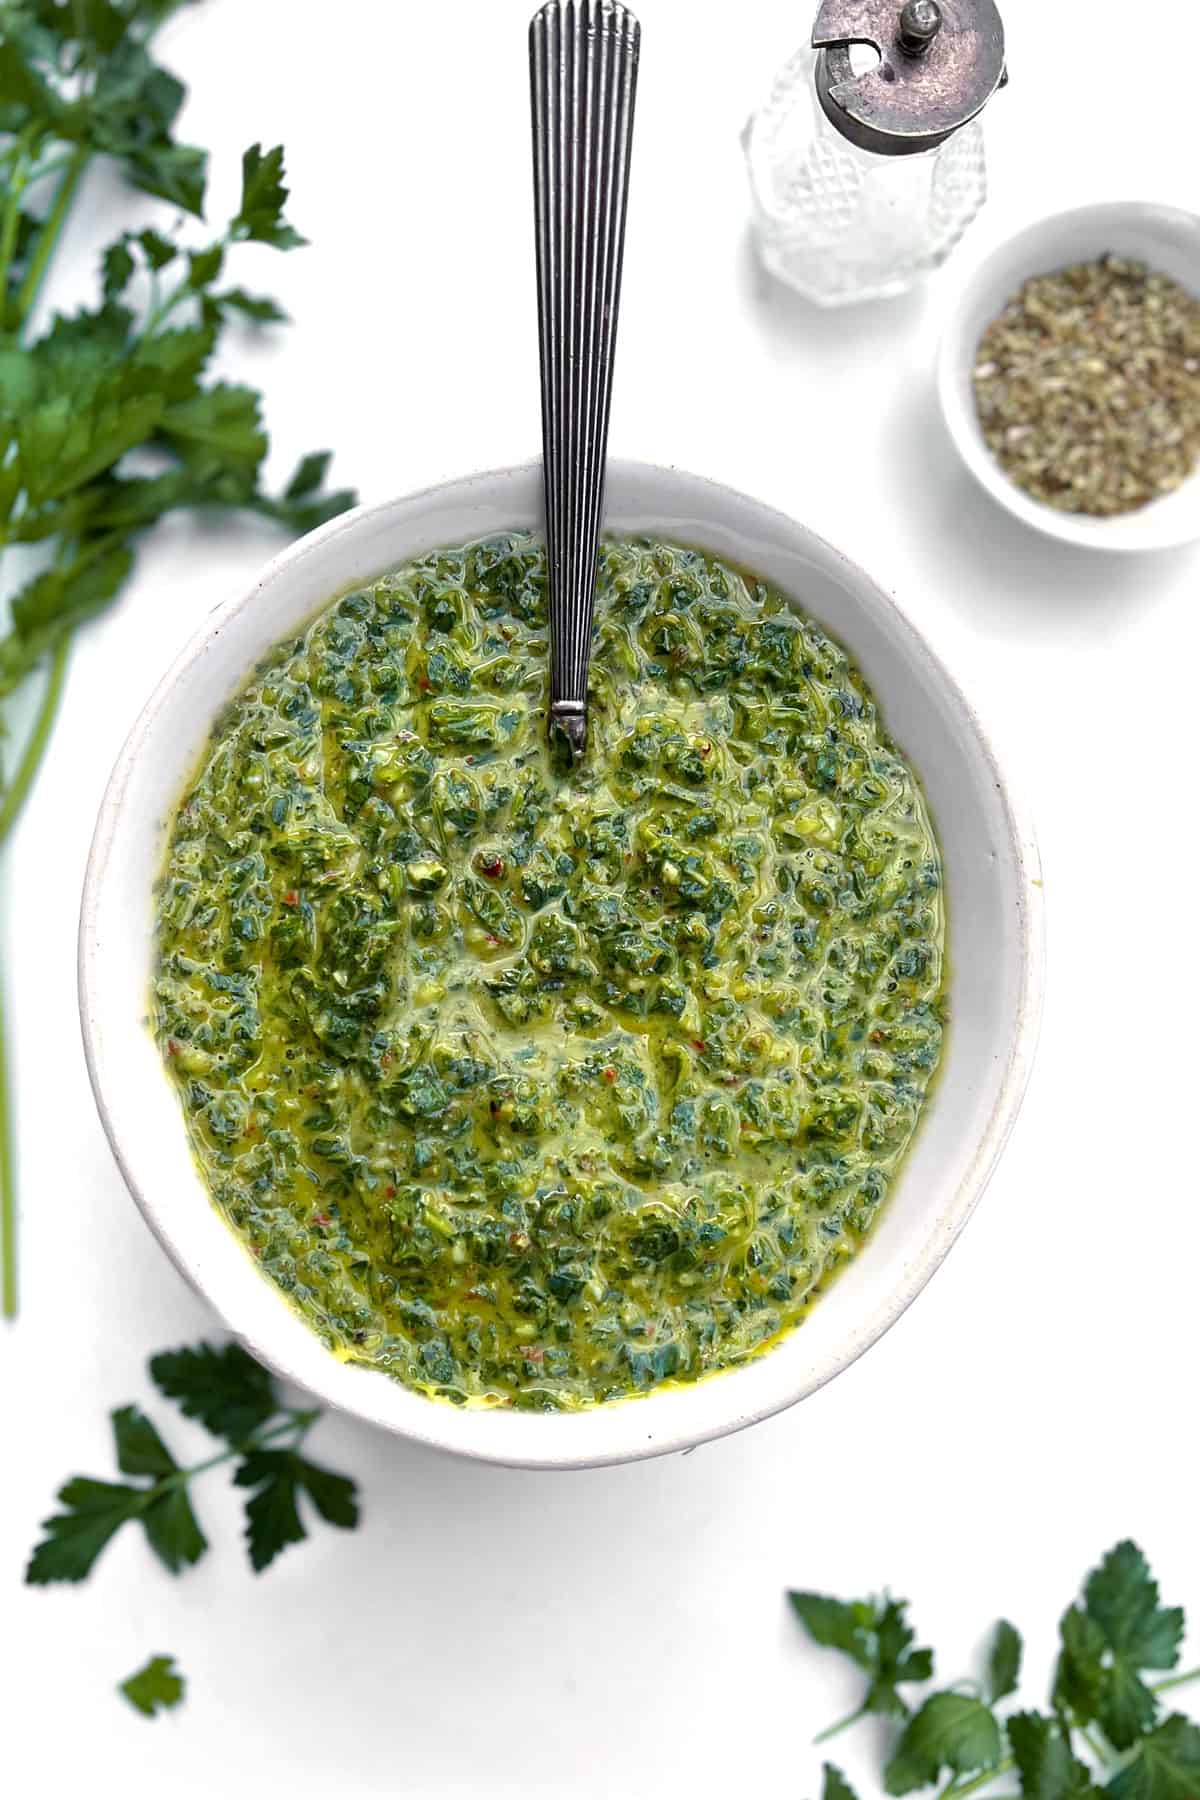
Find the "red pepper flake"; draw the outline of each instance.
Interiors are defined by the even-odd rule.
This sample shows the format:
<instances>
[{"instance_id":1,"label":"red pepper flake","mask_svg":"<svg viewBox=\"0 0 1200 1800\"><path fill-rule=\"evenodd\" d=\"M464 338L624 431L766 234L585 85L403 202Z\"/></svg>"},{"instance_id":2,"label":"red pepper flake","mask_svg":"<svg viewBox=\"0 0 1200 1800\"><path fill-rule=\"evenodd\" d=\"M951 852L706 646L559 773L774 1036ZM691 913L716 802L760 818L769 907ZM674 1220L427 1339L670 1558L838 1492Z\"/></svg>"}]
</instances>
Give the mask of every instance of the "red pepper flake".
<instances>
[{"instance_id":1,"label":"red pepper flake","mask_svg":"<svg viewBox=\"0 0 1200 1800\"><path fill-rule=\"evenodd\" d=\"M656 1328L654 1324L648 1324L644 1329L644 1336L647 1341L652 1341L656 1334Z\"/></svg>"},{"instance_id":2,"label":"red pepper flake","mask_svg":"<svg viewBox=\"0 0 1200 1800\"><path fill-rule=\"evenodd\" d=\"M535 1364L543 1361L545 1353L543 1347L527 1346L523 1350L523 1354L526 1360Z\"/></svg>"},{"instance_id":3,"label":"red pepper flake","mask_svg":"<svg viewBox=\"0 0 1200 1800\"><path fill-rule=\"evenodd\" d=\"M498 879L503 875L505 866L502 858L497 855L493 855L481 858L477 866L482 874L489 879Z\"/></svg>"},{"instance_id":4,"label":"red pepper flake","mask_svg":"<svg viewBox=\"0 0 1200 1800\"><path fill-rule=\"evenodd\" d=\"M485 940L488 945L492 947L498 947L501 941L495 934L488 932L485 935Z\"/></svg>"},{"instance_id":5,"label":"red pepper flake","mask_svg":"<svg viewBox=\"0 0 1200 1800\"><path fill-rule=\"evenodd\" d=\"M499 1101L492 1099L489 1103L489 1109L492 1116L497 1115L500 1109Z\"/></svg>"},{"instance_id":6,"label":"red pepper flake","mask_svg":"<svg viewBox=\"0 0 1200 1800\"><path fill-rule=\"evenodd\" d=\"M313 1224L322 1228L328 1228L332 1222L330 1217L327 1213L321 1212L313 1214Z\"/></svg>"},{"instance_id":7,"label":"red pepper flake","mask_svg":"<svg viewBox=\"0 0 1200 1800\"><path fill-rule=\"evenodd\" d=\"M704 1040L694 1038L691 1042L691 1047L698 1053L703 1054L706 1050L706 1044Z\"/></svg>"},{"instance_id":8,"label":"red pepper flake","mask_svg":"<svg viewBox=\"0 0 1200 1800\"><path fill-rule=\"evenodd\" d=\"M420 691L424 692L429 690L430 684L428 678L425 674L419 675L417 684Z\"/></svg>"},{"instance_id":9,"label":"red pepper flake","mask_svg":"<svg viewBox=\"0 0 1200 1800\"><path fill-rule=\"evenodd\" d=\"M469 765L473 765L476 760L474 754L469 754L464 757L464 762Z\"/></svg>"},{"instance_id":10,"label":"red pepper flake","mask_svg":"<svg viewBox=\"0 0 1200 1800\"><path fill-rule=\"evenodd\" d=\"M297 891L293 889L285 893L283 897L283 903L289 907L293 907L297 905L299 896Z\"/></svg>"},{"instance_id":11,"label":"red pepper flake","mask_svg":"<svg viewBox=\"0 0 1200 1800\"><path fill-rule=\"evenodd\" d=\"M616 1069L610 1066L603 1069L603 1076L606 1081L614 1084L617 1078L617 1073Z\"/></svg>"},{"instance_id":12,"label":"red pepper flake","mask_svg":"<svg viewBox=\"0 0 1200 1800\"><path fill-rule=\"evenodd\" d=\"M180 1053L181 1046L177 1040L173 1038L168 1038L166 1046L167 1053L169 1057L177 1057Z\"/></svg>"},{"instance_id":13,"label":"red pepper flake","mask_svg":"<svg viewBox=\"0 0 1200 1800\"><path fill-rule=\"evenodd\" d=\"M706 741L699 744L699 752L702 757L706 757L711 753L712 744Z\"/></svg>"},{"instance_id":14,"label":"red pepper flake","mask_svg":"<svg viewBox=\"0 0 1200 1800\"><path fill-rule=\"evenodd\" d=\"M393 1051L387 1050L380 1055L380 1065L383 1069L389 1067L393 1060Z\"/></svg>"},{"instance_id":15,"label":"red pepper flake","mask_svg":"<svg viewBox=\"0 0 1200 1800\"><path fill-rule=\"evenodd\" d=\"M395 1197L397 1189L393 1183L388 1183L385 1188L385 1197L389 1199Z\"/></svg>"}]
</instances>

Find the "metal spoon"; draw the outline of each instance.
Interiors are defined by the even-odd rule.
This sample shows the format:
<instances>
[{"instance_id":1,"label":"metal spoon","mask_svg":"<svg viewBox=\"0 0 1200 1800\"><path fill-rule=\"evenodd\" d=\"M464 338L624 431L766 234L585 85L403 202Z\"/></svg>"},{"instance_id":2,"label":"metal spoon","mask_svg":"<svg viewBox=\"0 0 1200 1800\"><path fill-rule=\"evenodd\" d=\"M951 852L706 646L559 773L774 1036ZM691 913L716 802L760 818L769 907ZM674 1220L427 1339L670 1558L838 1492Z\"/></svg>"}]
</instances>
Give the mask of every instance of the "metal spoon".
<instances>
[{"instance_id":1,"label":"metal spoon","mask_svg":"<svg viewBox=\"0 0 1200 1800\"><path fill-rule=\"evenodd\" d=\"M581 755L586 743L588 670L623 249L640 32L638 21L619 0L547 0L530 23L530 55L545 495L551 654L549 728L564 735L573 756Z\"/></svg>"}]
</instances>

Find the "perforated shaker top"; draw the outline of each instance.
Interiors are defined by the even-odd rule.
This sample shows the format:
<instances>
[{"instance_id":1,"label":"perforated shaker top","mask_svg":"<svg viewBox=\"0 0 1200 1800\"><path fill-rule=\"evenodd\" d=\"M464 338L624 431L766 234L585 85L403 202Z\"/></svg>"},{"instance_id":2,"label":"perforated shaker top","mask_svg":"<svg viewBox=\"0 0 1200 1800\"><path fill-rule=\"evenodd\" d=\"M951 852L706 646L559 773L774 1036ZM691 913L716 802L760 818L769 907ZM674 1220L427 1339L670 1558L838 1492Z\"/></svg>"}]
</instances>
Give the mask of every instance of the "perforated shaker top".
<instances>
[{"instance_id":1,"label":"perforated shaker top","mask_svg":"<svg viewBox=\"0 0 1200 1800\"><path fill-rule=\"evenodd\" d=\"M814 23L812 42L817 51L817 88L825 113L847 140L882 155L910 154L934 148L979 113L1006 78L1004 28L994 0L862 0L823 0ZM853 45L871 45L880 58L877 66L856 75L850 56Z\"/></svg>"}]
</instances>

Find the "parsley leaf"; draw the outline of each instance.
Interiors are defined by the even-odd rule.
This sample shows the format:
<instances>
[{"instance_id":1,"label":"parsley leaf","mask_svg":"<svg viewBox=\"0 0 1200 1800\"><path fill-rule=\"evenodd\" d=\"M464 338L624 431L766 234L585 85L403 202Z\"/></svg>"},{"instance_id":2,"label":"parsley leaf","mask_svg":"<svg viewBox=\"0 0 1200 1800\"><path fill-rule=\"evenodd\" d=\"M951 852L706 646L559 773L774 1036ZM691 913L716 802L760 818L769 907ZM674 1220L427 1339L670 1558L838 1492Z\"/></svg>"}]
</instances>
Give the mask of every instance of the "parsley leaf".
<instances>
[{"instance_id":1,"label":"parsley leaf","mask_svg":"<svg viewBox=\"0 0 1200 1800\"><path fill-rule=\"evenodd\" d=\"M1072 1604L1063 1615L1060 1624L1060 1651L1056 1668L1052 1698L1055 1709L1068 1715L1079 1723L1091 1723L1096 1717L1106 1677L1104 1662L1106 1647L1103 1633L1081 1608Z\"/></svg>"},{"instance_id":2,"label":"parsley leaf","mask_svg":"<svg viewBox=\"0 0 1200 1800\"><path fill-rule=\"evenodd\" d=\"M105 1482L78 1476L61 1487L57 1497L67 1510L42 1522L46 1537L36 1546L26 1570L26 1583L37 1585L84 1580L116 1531L139 1514L145 1495L140 1487Z\"/></svg>"},{"instance_id":3,"label":"parsley leaf","mask_svg":"<svg viewBox=\"0 0 1200 1800\"><path fill-rule=\"evenodd\" d=\"M219 307L230 308L256 323L271 323L286 322L288 314L270 297L252 295L239 287L214 295L213 299Z\"/></svg>"},{"instance_id":4,"label":"parsley leaf","mask_svg":"<svg viewBox=\"0 0 1200 1800\"><path fill-rule=\"evenodd\" d=\"M111 1416L115 1441L118 1467L123 1474L163 1476L173 1473L178 1466L151 1420L137 1406L130 1405L114 1410Z\"/></svg>"},{"instance_id":5,"label":"parsley leaf","mask_svg":"<svg viewBox=\"0 0 1200 1800\"><path fill-rule=\"evenodd\" d=\"M355 1483L301 1458L295 1451L266 1450L253 1452L239 1467L234 1477L238 1486L256 1489L246 1504L246 1534L252 1567L261 1573L288 1545L302 1541L308 1535L298 1508L298 1495L303 1489L322 1518L339 1528L352 1528L359 1522Z\"/></svg>"},{"instance_id":6,"label":"parsley leaf","mask_svg":"<svg viewBox=\"0 0 1200 1800\"><path fill-rule=\"evenodd\" d=\"M260 396L250 388L220 383L209 390L199 390L161 416L161 431L175 443L185 460L200 469L222 465L242 468L253 478L267 450L267 438L261 427Z\"/></svg>"},{"instance_id":7,"label":"parsley leaf","mask_svg":"<svg viewBox=\"0 0 1200 1800\"><path fill-rule=\"evenodd\" d=\"M284 153L281 145L263 153L260 143L248 147L243 156L242 196L240 208L232 224L232 234L238 238L266 243L283 250L303 246L307 241L282 217L289 191L284 184Z\"/></svg>"},{"instance_id":8,"label":"parsley leaf","mask_svg":"<svg viewBox=\"0 0 1200 1800\"><path fill-rule=\"evenodd\" d=\"M108 247L103 253L101 269L103 298L107 301L117 298L124 290L133 276L137 266L125 239L120 239Z\"/></svg>"},{"instance_id":9,"label":"parsley leaf","mask_svg":"<svg viewBox=\"0 0 1200 1800\"><path fill-rule=\"evenodd\" d=\"M907 1602L890 1599L843 1602L824 1595L793 1591L789 1595L791 1605L816 1643L848 1655L871 1678L861 1711L903 1717L910 1710L898 1691L901 1684L927 1681L933 1675L933 1654L928 1648L912 1648L914 1634L906 1619Z\"/></svg>"},{"instance_id":10,"label":"parsley leaf","mask_svg":"<svg viewBox=\"0 0 1200 1800\"><path fill-rule=\"evenodd\" d=\"M159 197L198 217L203 217L207 164L207 153L195 147L163 142L129 152L126 168L133 185L145 192Z\"/></svg>"},{"instance_id":11,"label":"parsley leaf","mask_svg":"<svg viewBox=\"0 0 1200 1800\"><path fill-rule=\"evenodd\" d=\"M996 1717L988 1706L975 1696L946 1690L930 1696L908 1722L897 1746L885 1769L884 1782L888 1795L901 1796L936 1780L944 1768L959 1776L996 1767L1001 1757L1001 1733Z\"/></svg>"},{"instance_id":12,"label":"parsley leaf","mask_svg":"<svg viewBox=\"0 0 1200 1800\"><path fill-rule=\"evenodd\" d=\"M149 1362L151 1377L161 1392L179 1405L185 1415L202 1423L211 1433L239 1445L276 1413L278 1402L271 1375L235 1342L217 1348L207 1343L158 1354Z\"/></svg>"},{"instance_id":13,"label":"parsley leaf","mask_svg":"<svg viewBox=\"0 0 1200 1800\"><path fill-rule=\"evenodd\" d=\"M1022 1638L1009 1621L1001 1619L995 1627L989 1656L987 1693L991 1702L995 1703L1015 1692L1019 1682L1022 1657Z\"/></svg>"},{"instance_id":14,"label":"parsley leaf","mask_svg":"<svg viewBox=\"0 0 1200 1800\"><path fill-rule=\"evenodd\" d=\"M186 1683L177 1670L174 1658L169 1656L154 1656L143 1667L120 1684L119 1690L139 1712L148 1717L155 1717L161 1711L173 1708L182 1700Z\"/></svg>"},{"instance_id":15,"label":"parsley leaf","mask_svg":"<svg viewBox=\"0 0 1200 1800\"><path fill-rule=\"evenodd\" d=\"M179 253L176 245L153 229L145 229L136 235L136 240L142 250L151 271L157 273L170 264Z\"/></svg>"},{"instance_id":16,"label":"parsley leaf","mask_svg":"<svg viewBox=\"0 0 1200 1800\"><path fill-rule=\"evenodd\" d=\"M858 1800L856 1793L840 1769L827 1761L823 1766L822 1800Z\"/></svg>"},{"instance_id":17,"label":"parsley leaf","mask_svg":"<svg viewBox=\"0 0 1200 1800\"><path fill-rule=\"evenodd\" d=\"M1115 1800L1195 1800L1200 1791L1200 1726L1181 1715L1175 1714L1142 1740L1135 1756L1110 1781L1106 1792Z\"/></svg>"},{"instance_id":18,"label":"parsley leaf","mask_svg":"<svg viewBox=\"0 0 1200 1800\"><path fill-rule=\"evenodd\" d=\"M176 1574L200 1560L208 1547L208 1542L195 1517L187 1487L181 1483L168 1488L144 1510L141 1519L149 1544L169 1573ZM184 1472L186 1478L190 1478L190 1472Z\"/></svg>"},{"instance_id":19,"label":"parsley leaf","mask_svg":"<svg viewBox=\"0 0 1200 1800\"><path fill-rule=\"evenodd\" d=\"M26 1581L35 1584L83 1580L118 1528L134 1519L142 1524L152 1550L173 1574L199 1560L208 1544L195 1518L186 1486L191 1472L180 1468L151 1420L136 1406L125 1406L111 1414L118 1467L124 1475L150 1477L144 1486L128 1486L79 1477L65 1486L58 1496L70 1510L45 1521L46 1538L37 1546L27 1570Z\"/></svg>"},{"instance_id":20,"label":"parsley leaf","mask_svg":"<svg viewBox=\"0 0 1200 1800\"><path fill-rule=\"evenodd\" d=\"M73 626L104 607L127 577L132 554L123 547L89 561L51 569L33 578L11 601L10 612L15 636L26 640L50 628L61 629Z\"/></svg>"},{"instance_id":21,"label":"parsley leaf","mask_svg":"<svg viewBox=\"0 0 1200 1800\"><path fill-rule=\"evenodd\" d=\"M218 242L201 251L189 252L188 257L189 272L188 279L189 286L198 290L209 286L219 275L223 266L225 251L224 243Z\"/></svg>"},{"instance_id":22,"label":"parsley leaf","mask_svg":"<svg viewBox=\"0 0 1200 1800\"><path fill-rule=\"evenodd\" d=\"M339 515L355 503L355 495L349 490L324 491L322 487L331 457L330 451L312 453L302 459L279 499L264 498L259 503L260 509L284 523L298 533L309 531Z\"/></svg>"},{"instance_id":23,"label":"parsley leaf","mask_svg":"<svg viewBox=\"0 0 1200 1800\"><path fill-rule=\"evenodd\" d=\"M1100 1626L1113 1653L1137 1668L1163 1670L1175 1667L1184 1625L1183 1609L1159 1607L1159 1588L1140 1549L1128 1539L1117 1545L1088 1578L1083 1592L1088 1615Z\"/></svg>"},{"instance_id":24,"label":"parsley leaf","mask_svg":"<svg viewBox=\"0 0 1200 1800\"><path fill-rule=\"evenodd\" d=\"M1010 1749L1018 1772L1023 1800L1088 1800L1096 1793L1086 1767L1076 1759L1059 1720L1033 1712L1017 1712L1005 1722Z\"/></svg>"},{"instance_id":25,"label":"parsley leaf","mask_svg":"<svg viewBox=\"0 0 1200 1800\"><path fill-rule=\"evenodd\" d=\"M1159 1591L1140 1549L1126 1540L1112 1550L1085 1582L1082 1607L1070 1607L1060 1623L1061 1648L1055 1682L1055 1706L1067 1709L1080 1724L1096 1721L1116 1749L1127 1749L1154 1724L1158 1709L1155 1697L1140 1677L1139 1671L1172 1669L1177 1663L1184 1624L1182 1609L1159 1606Z\"/></svg>"}]
</instances>

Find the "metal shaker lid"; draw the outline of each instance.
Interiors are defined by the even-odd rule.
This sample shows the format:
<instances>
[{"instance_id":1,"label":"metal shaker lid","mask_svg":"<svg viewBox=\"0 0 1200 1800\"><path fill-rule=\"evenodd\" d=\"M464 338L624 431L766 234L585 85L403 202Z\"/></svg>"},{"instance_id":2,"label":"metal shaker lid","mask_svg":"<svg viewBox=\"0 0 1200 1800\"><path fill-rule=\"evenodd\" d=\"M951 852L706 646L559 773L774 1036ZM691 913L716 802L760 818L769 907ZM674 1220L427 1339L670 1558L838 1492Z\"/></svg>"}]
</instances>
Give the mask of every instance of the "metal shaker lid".
<instances>
[{"instance_id":1,"label":"metal shaker lid","mask_svg":"<svg viewBox=\"0 0 1200 1800\"><path fill-rule=\"evenodd\" d=\"M845 137L862 148L884 155L902 155L933 149L979 113L1006 78L1003 22L992 0L822 0L811 38L817 51L817 90L826 115ZM876 67L857 75L851 63L851 46L871 45L881 59Z\"/></svg>"}]
</instances>

